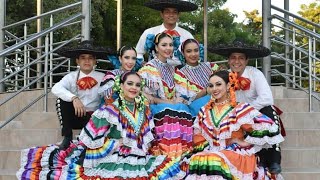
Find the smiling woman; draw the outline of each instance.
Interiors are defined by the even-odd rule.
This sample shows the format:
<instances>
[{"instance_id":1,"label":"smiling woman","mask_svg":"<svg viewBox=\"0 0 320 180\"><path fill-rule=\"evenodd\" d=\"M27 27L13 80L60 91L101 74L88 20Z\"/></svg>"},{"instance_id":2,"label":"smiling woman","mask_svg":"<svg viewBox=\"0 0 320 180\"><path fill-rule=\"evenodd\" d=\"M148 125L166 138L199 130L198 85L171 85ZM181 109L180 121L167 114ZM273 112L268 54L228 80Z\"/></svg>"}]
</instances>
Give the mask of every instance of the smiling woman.
<instances>
[{"instance_id":1,"label":"smiling woman","mask_svg":"<svg viewBox=\"0 0 320 180\"><path fill-rule=\"evenodd\" d=\"M124 73L130 71L135 70L139 67L139 62L137 62L137 55L136 51L134 47L126 46L122 46L118 51L117 56L109 56L110 61L111 61L114 66L115 70L107 71L104 77L98 92L102 97L103 95L104 104L112 103L117 97L118 99L118 94L113 92L113 87L116 76L118 76Z\"/></svg>"},{"instance_id":2,"label":"smiling woman","mask_svg":"<svg viewBox=\"0 0 320 180\"><path fill-rule=\"evenodd\" d=\"M199 179L225 179L229 180L234 179L248 180L257 179L263 179L266 174L263 167L258 167L256 163L256 158L255 153L259 151L264 147L269 147L284 140L277 130L277 126L272 120L255 109L246 103L241 103L237 104L235 98L230 98L235 96L235 89L237 82L234 74L227 71L216 71L209 79L209 87L211 90L211 99L200 111L194 122L194 152L199 152L190 157L189 175L185 178L188 180Z\"/></svg>"},{"instance_id":3,"label":"smiling woman","mask_svg":"<svg viewBox=\"0 0 320 180\"><path fill-rule=\"evenodd\" d=\"M146 87L144 88L144 92L151 105L151 110L155 120L155 134L156 140L151 151L154 154L163 154L171 156L169 157L181 158L192 149L192 118L188 107L185 103L184 99L179 96L178 95L174 81L175 67L168 64L167 60L172 56L173 48L173 41L172 36L165 33L159 33L154 38L154 43L156 47L156 53L153 59L150 61L143 67L138 72L146 82Z\"/></svg>"},{"instance_id":4,"label":"smiling woman","mask_svg":"<svg viewBox=\"0 0 320 180\"><path fill-rule=\"evenodd\" d=\"M164 155L149 155L148 151L154 139L152 132L154 127L154 123L147 103L140 92L143 86L143 81L137 73L129 71L118 77L115 83L120 95L112 104L104 105L93 113L89 122L83 129L79 137L79 142L72 143L69 148L64 151L59 151L55 145L27 150L25 158L28 160L24 167L18 172L18 177L24 179L28 174L32 177L47 177L45 179L142 179L157 179L162 180L174 178L177 179L182 179L185 174L180 170L178 159L172 159Z\"/></svg>"}]
</instances>

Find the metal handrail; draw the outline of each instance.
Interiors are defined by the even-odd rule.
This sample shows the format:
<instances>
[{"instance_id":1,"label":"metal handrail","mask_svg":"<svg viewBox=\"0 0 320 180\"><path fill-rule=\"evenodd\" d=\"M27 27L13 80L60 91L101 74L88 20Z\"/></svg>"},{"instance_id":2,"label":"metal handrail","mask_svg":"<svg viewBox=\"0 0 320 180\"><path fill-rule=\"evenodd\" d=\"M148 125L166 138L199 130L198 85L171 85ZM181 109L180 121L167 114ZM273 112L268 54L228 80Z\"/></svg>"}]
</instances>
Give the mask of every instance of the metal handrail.
<instances>
[{"instance_id":1,"label":"metal handrail","mask_svg":"<svg viewBox=\"0 0 320 180\"><path fill-rule=\"evenodd\" d=\"M309 35L313 37L320 38L320 34L314 32L308 29L296 24L296 23L290 21L276 14L275 14L271 16L271 18L275 18L284 22L295 28L300 30L303 31Z\"/></svg>"},{"instance_id":2,"label":"metal handrail","mask_svg":"<svg viewBox=\"0 0 320 180\"><path fill-rule=\"evenodd\" d=\"M0 52L0 56L4 56L4 55L13 51L33 41L34 41L39 38L44 36L49 33L54 31L55 30L60 29L62 25L83 16L81 13L79 13L75 15L70 17L63 21L59 23L54 26L48 28L38 33L37 33L29 38L26 38L28 39L22 41L19 43L9 47Z\"/></svg>"},{"instance_id":3,"label":"metal handrail","mask_svg":"<svg viewBox=\"0 0 320 180\"><path fill-rule=\"evenodd\" d=\"M308 24L310 24L316 27L320 28L320 25L316 23L313 22L301 17L294 14L284 9L282 9L273 5L271 5L271 8L283 13L292 17L294 17L294 18L304 22Z\"/></svg>"},{"instance_id":4,"label":"metal handrail","mask_svg":"<svg viewBox=\"0 0 320 180\"><path fill-rule=\"evenodd\" d=\"M272 55L277 55L275 56L271 56L274 58L278 58L276 59L282 60L287 62L293 66L294 66L298 69L302 71L307 74L308 74L310 73L306 70L302 68L301 68L290 60L285 58L281 56L277 53L273 52ZM311 77L319 81L320 81L320 78L312 74L311 73Z\"/></svg>"},{"instance_id":5,"label":"metal handrail","mask_svg":"<svg viewBox=\"0 0 320 180\"><path fill-rule=\"evenodd\" d=\"M48 74L44 74L40 76L31 82L30 82L28 86L25 86L19 90L10 97L1 102L0 100L0 106L2 106L2 105L10 100L16 96L21 92L31 85L38 81L39 80L43 77L47 75ZM66 43L64 44L63 44L59 46L51 51L48 52L48 54L44 54L44 56L46 56L51 53L55 51L60 48L66 44L68 44ZM59 65L63 64L69 60L67 59L65 60L57 66L52 69L49 71L47 72L49 73L53 72L53 71L59 67L60 67ZM34 63L30 63L26 65L23 67L25 68L30 66ZM4 81L5 80L0 80L0 83ZM70 39L69 42L70 42L74 39ZM24 69L20 70L21 71ZM17 73L16 71L15 73Z\"/></svg>"},{"instance_id":6,"label":"metal handrail","mask_svg":"<svg viewBox=\"0 0 320 180\"><path fill-rule=\"evenodd\" d=\"M43 57L47 56L47 54L43 54L43 55L28 64L24 65L21 69L20 67L20 70L13 73L0 80L0 84L1 83L17 74L28 67L29 67L34 64L38 63ZM65 45L69 43L80 36L81 35L78 35L70 39L64 43L60 45L51 51L49 52L54 52L59 49Z\"/></svg>"},{"instance_id":7,"label":"metal handrail","mask_svg":"<svg viewBox=\"0 0 320 180\"><path fill-rule=\"evenodd\" d=\"M35 16L24 20L11 24L4 27L3 28L2 30L5 30L22 24L33 21L34 20L44 17L60 12L70 9L75 8L77 6L78 6L82 4L81 0L80 2L77 2L73 4L62 7L58 9L53 10L42 14L38 16Z\"/></svg>"},{"instance_id":8,"label":"metal handrail","mask_svg":"<svg viewBox=\"0 0 320 180\"><path fill-rule=\"evenodd\" d=\"M289 86L291 82L292 88L296 88L305 91L309 96L309 111L312 111L313 99L314 99L320 102L320 98L314 93L317 83L320 83L320 77L316 75L314 70L316 62L320 62L318 50L317 51L316 46L320 41L320 34L316 33L314 30L320 28L320 25L310 21L304 18L291 13L290 12L272 5L271 4L271 8L283 13L284 17L274 14L269 17L268 16L269 20L275 19L285 24L287 26L278 26L277 24L273 24L273 26L282 29L284 33L284 37L280 37L275 35L269 37L272 42L281 45L287 48L285 52L280 54L273 51L271 55L272 58L284 61L285 73L283 73L276 69L270 69L274 76L281 76L286 80L285 85ZM300 45L296 45L295 37L308 38L308 43ZM308 29L294 22L294 20L298 20L302 22L306 23L312 26L313 30ZM302 87L303 80L310 87L306 88ZM286 33L291 33L292 35L291 37ZM292 19L290 21L288 17L292 17Z\"/></svg>"},{"instance_id":9,"label":"metal handrail","mask_svg":"<svg viewBox=\"0 0 320 180\"><path fill-rule=\"evenodd\" d=\"M276 69L271 69L271 72L275 73L282 76L284 78L289 81L290 81L290 83L294 84L294 85L299 87L299 89L307 93L308 93L310 92L295 82L291 80L291 79L287 77L289 75L282 73ZM314 93L313 93L310 95L320 101L320 97L318 95Z\"/></svg>"}]
</instances>

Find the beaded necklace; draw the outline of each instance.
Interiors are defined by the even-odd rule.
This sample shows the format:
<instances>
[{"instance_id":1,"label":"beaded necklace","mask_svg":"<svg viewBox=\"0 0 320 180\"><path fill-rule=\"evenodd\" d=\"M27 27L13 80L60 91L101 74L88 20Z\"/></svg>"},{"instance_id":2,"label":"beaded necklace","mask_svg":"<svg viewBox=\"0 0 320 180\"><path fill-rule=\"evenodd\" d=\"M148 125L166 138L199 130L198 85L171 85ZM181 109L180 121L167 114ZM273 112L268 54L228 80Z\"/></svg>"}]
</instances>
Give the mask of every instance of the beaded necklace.
<instances>
[{"instance_id":1,"label":"beaded necklace","mask_svg":"<svg viewBox=\"0 0 320 180\"><path fill-rule=\"evenodd\" d=\"M134 132L137 136L140 132L141 125L142 125L145 119L144 113L145 111L145 107L144 107L140 110L137 108L136 107L135 102L133 102L123 101L124 104L126 104L126 107L121 110L120 113L128 120L129 124L133 127L134 131Z\"/></svg>"}]
</instances>

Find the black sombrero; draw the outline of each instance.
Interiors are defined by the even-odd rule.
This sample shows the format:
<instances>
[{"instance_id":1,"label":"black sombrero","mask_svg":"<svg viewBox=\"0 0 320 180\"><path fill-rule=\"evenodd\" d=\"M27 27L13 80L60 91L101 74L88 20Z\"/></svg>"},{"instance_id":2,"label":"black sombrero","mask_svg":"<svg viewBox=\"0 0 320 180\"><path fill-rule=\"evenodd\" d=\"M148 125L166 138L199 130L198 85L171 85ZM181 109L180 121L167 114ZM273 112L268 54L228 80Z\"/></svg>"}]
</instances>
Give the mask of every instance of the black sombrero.
<instances>
[{"instance_id":1,"label":"black sombrero","mask_svg":"<svg viewBox=\"0 0 320 180\"><path fill-rule=\"evenodd\" d=\"M270 49L260 45L250 45L238 40L237 40L230 44L223 44L212 47L208 47L208 51L225 57L229 57L232 53L244 53L249 58L259 58L267 56L271 53Z\"/></svg>"},{"instance_id":2,"label":"black sombrero","mask_svg":"<svg viewBox=\"0 0 320 180\"><path fill-rule=\"evenodd\" d=\"M77 58L82 54L90 54L94 55L97 59L107 59L107 55L111 54L111 49L107 49L103 47L94 46L92 41L86 40L84 41L83 41L78 45L74 47L69 47L61 48L57 53L62 56L70 58Z\"/></svg>"},{"instance_id":3,"label":"black sombrero","mask_svg":"<svg viewBox=\"0 0 320 180\"><path fill-rule=\"evenodd\" d=\"M166 8L175 8L180 12L187 12L196 10L198 7L197 5L193 3L188 1L178 0L150 0L150 1L145 3L144 5L152 9L154 9L160 11L161 11Z\"/></svg>"}]
</instances>

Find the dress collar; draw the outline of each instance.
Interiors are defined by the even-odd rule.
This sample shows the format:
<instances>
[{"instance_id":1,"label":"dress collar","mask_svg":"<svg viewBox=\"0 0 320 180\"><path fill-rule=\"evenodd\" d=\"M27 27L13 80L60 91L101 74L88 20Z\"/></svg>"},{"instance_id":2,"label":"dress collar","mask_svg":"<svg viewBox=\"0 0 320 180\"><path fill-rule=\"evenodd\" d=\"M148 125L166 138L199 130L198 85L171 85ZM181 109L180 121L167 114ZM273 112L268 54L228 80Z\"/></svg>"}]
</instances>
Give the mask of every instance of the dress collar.
<instances>
[{"instance_id":1,"label":"dress collar","mask_svg":"<svg viewBox=\"0 0 320 180\"><path fill-rule=\"evenodd\" d=\"M196 69L200 67L200 63L197 64L199 65L193 66L186 64L185 63L186 68L191 69Z\"/></svg>"},{"instance_id":2,"label":"dress collar","mask_svg":"<svg viewBox=\"0 0 320 180\"><path fill-rule=\"evenodd\" d=\"M156 55L155 58L154 58L156 62L157 62L161 65L164 66L168 65L167 60L166 62L162 62L161 59L160 61Z\"/></svg>"}]
</instances>

